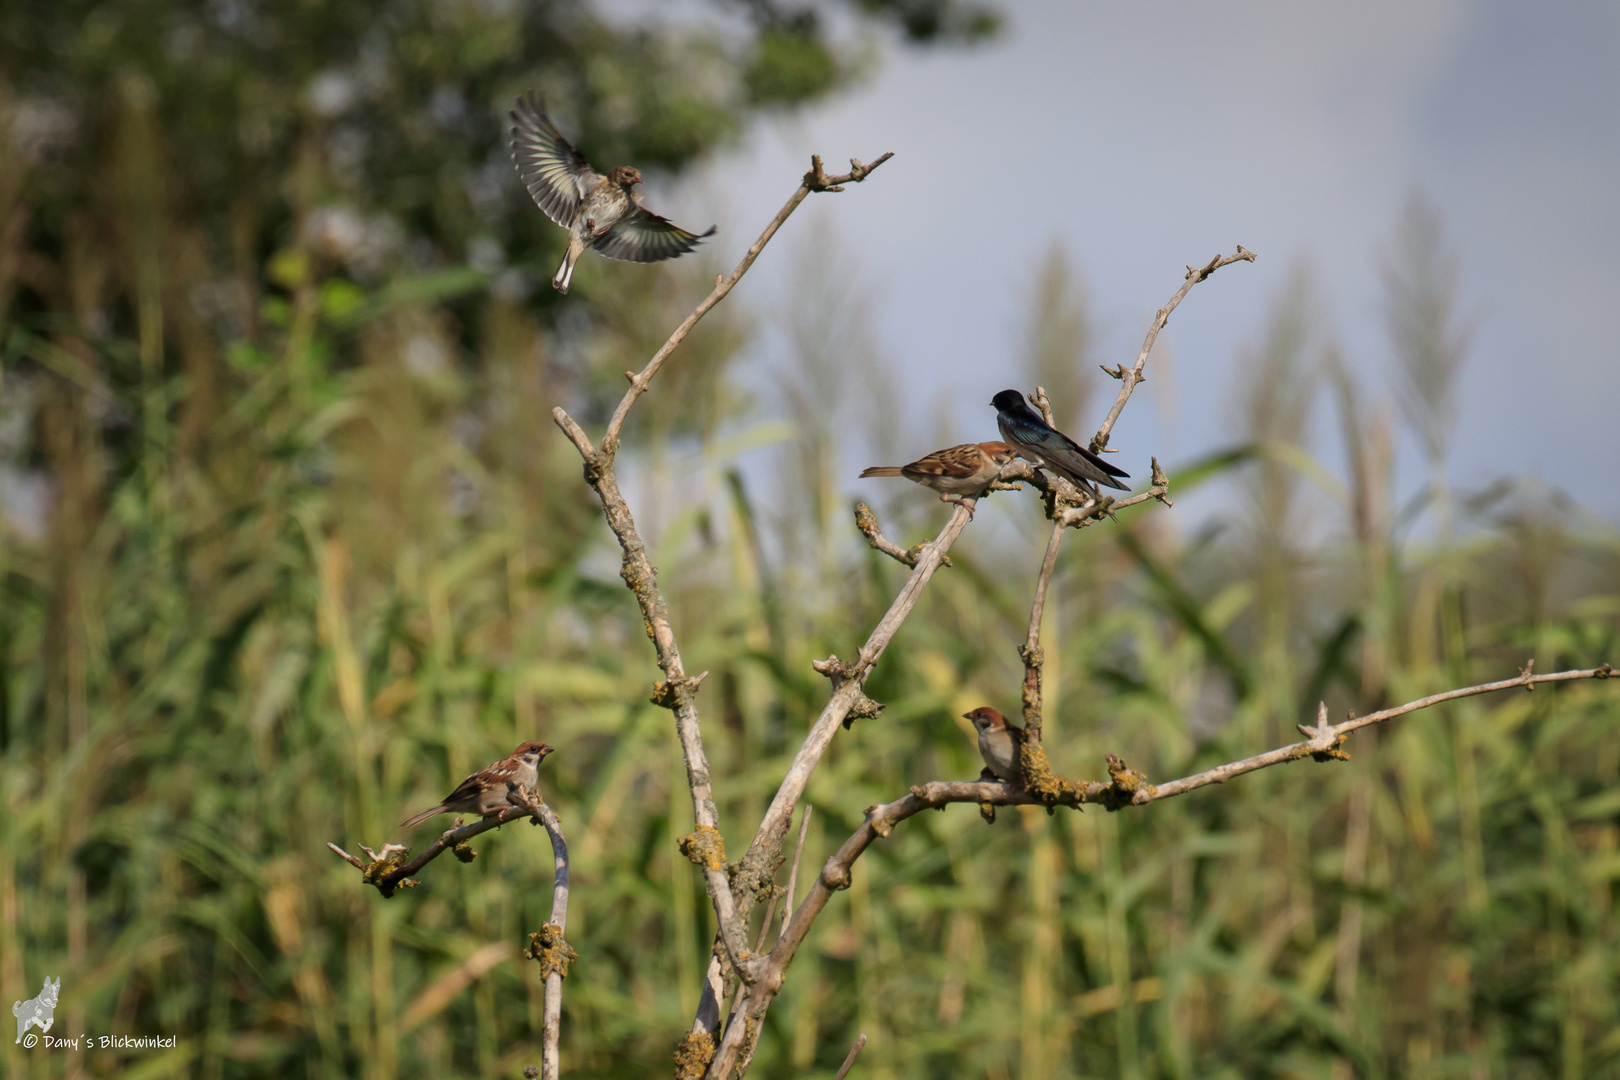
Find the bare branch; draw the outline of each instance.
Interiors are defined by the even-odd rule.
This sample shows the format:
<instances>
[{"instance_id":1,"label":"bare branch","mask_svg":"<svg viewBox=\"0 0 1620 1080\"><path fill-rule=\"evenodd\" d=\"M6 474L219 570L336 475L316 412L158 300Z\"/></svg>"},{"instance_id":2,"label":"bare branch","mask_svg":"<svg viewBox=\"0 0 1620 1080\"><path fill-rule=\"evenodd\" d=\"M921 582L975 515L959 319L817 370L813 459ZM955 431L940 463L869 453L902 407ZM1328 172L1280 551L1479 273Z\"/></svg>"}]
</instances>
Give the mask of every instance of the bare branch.
<instances>
[{"instance_id":1,"label":"bare branch","mask_svg":"<svg viewBox=\"0 0 1620 1080\"><path fill-rule=\"evenodd\" d=\"M862 706L871 706L862 691L862 682L915 605L946 552L970 520L969 508L959 503L936 538L923 546L911 575L852 663L844 663L835 656L812 665L834 681L834 691L805 738L764 817L737 874L739 886L757 892L779 852L787 826L809 780L837 730ZM753 1051L753 1040L745 1040L746 1033L764 1014L780 985L780 973L769 990L757 984L747 986L739 1000L736 1020L729 1024L705 1075L713 1080L723 1080L739 1068L744 1068ZM769 957L775 957L783 944L779 940Z\"/></svg>"},{"instance_id":2,"label":"bare branch","mask_svg":"<svg viewBox=\"0 0 1620 1080\"><path fill-rule=\"evenodd\" d=\"M856 708L869 705L859 686L926 584L922 560L931 550L940 557L971 516L971 508L959 507L934 543L908 552L882 537L875 516L863 502L856 509L857 524L871 546L914 568L914 573L854 663L844 663L835 656L812 665L834 681L834 693L804 743L745 856L743 878L752 866L754 872L775 860L794 806L840 722L847 726ZM1048 586L1064 530L1084 526L1104 514L1151 499L1165 500L1169 482L1154 459L1153 488L1122 502L1080 491L1067 481L1018 460L1003 468L989 490L1014 486L1015 481L1028 480L1046 495L1048 516L1054 523L1036 592L1027 639L1020 651L1025 663L1024 720L1031 737L1026 740L1025 779L1031 790L1024 798L1047 806L1084 801L1085 791L1052 774L1040 749L1040 625ZM721 1080L746 1067L754 1047L746 1032L757 1027L775 994L787 961L777 964L790 931L785 929L767 960L768 979L741 992L707 1076ZM1120 761L1112 784L1097 786L1112 792L1113 799L1129 798L1139 777ZM1133 371L1119 374L1134 379L1116 402L1102 436L1121 412L1146 360L1151 341ZM1051 404L1043 387L1030 400L1050 422ZM1188 284L1159 315L1160 326L1188 289ZM1224 264L1218 256L1198 279ZM1237 258L1253 258L1242 250ZM1128 785L1122 797L1118 786Z\"/></svg>"},{"instance_id":3,"label":"bare branch","mask_svg":"<svg viewBox=\"0 0 1620 1080\"><path fill-rule=\"evenodd\" d=\"M787 903L784 908L781 926L785 932L792 909L792 902L796 891L797 877L804 845L810 822L812 808L806 804L801 815L801 822L789 877L785 892ZM756 954L762 951L773 922L776 910L784 891L774 889L762 921L754 950ZM740 985L729 1016L734 1019L739 1013L744 999L744 986Z\"/></svg>"},{"instance_id":4,"label":"bare branch","mask_svg":"<svg viewBox=\"0 0 1620 1080\"><path fill-rule=\"evenodd\" d=\"M327 844L329 849L361 871L365 882L376 886L385 898L391 897L398 889L412 887L419 883L409 877L447 850L454 850L463 861L470 861L475 853L463 846L467 840L529 814L527 810L513 806L467 825L458 825L442 833L428 849L413 859L407 859L410 847L386 843L380 853L361 845L370 862L364 862L331 842Z\"/></svg>"},{"instance_id":5,"label":"bare branch","mask_svg":"<svg viewBox=\"0 0 1620 1080\"><path fill-rule=\"evenodd\" d=\"M1041 706L1041 677L1044 658L1040 643L1040 630L1044 612L1045 600L1061 543L1068 527L1061 512L1053 524L1042 565L1038 576L1025 643L1019 650L1025 669L1022 691L1022 707L1026 738L1036 743L1040 742L1042 725Z\"/></svg>"},{"instance_id":6,"label":"bare branch","mask_svg":"<svg viewBox=\"0 0 1620 1080\"><path fill-rule=\"evenodd\" d=\"M924 588L971 517L967 508L958 504L936 538L923 546L913 571L885 614L861 648L855 660L847 664L834 657L813 664L817 671L834 679L834 692L809 732L770 805L749 850L749 857L768 850L773 859L804 788L839 726L863 698L861 684L920 598Z\"/></svg>"},{"instance_id":7,"label":"bare branch","mask_svg":"<svg viewBox=\"0 0 1620 1080\"><path fill-rule=\"evenodd\" d=\"M875 514L864 501L858 501L855 505L854 512L857 528L866 536L869 547L882 553L909 567L915 567L919 553L924 545L920 543L909 549L903 549L883 536ZM944 566L949 567L953 564L947 556L942 561Z\"/></svg>"},{"instance_id":8,"label":"bare branch","mask_svg":"<svg viewBox=\"0 0 1620 1080\"><path fill-rule=\"evenodd\" d=\"M553 410L554 420L574 445L588 464L596 457L595 449L588 437L583 430L560 406Z\"/></svg>"},{"instance_id":9,"label":"bare branch","mask_svg":"<svg viewBox=\"0 0 1620 1080\"><path fill-rule=\"evenodd\" d=\"M845 1080L855 1061L867 1042L867 1037L865 1033L861 1033L853 1045L841 1067L836 1075L834 1080Z\"/></svg>"},{"instance_id":10,"label":"bare branch","mask_svg":"<svg viewBox=\"0 0 1620 1080\"><path fill-rule=\"evenodd\" d=\"M694 698L702 676L690 679L685 673L654 570L611 468L630 408L648 388L664 362L708 311L728 295L793 211L813 191L837 191L842 183L859 182L892 155L886 153L870 166L852 159L850 174L829 177L817 156L797 189L748 250L729 278L717 280L715 287L679 325L639 373L626 373L630 385L611 417L598 448L561 407L552 410L554 419L585 460L585 479L596 492L623 553L621 575L636 597L665 679L656 685L652 700L674 712L694 808L695 831L683 844L683 851L702 867L708 892L719 922L719 935L728 959L745 983L753 981L744 925L727 875L723 844L712 794L711 776L701 737ZM711 998L719 974L712 963L700 1012L709 1016L716 1000Z\"/></svg>"},{"instance_id":11,"label":"bare branch","mask_svg":"<svg viewBox=\"0 0 1620 1080\"><path fill-rule=\"evenodd\" d=\"M952 803L1003 805L1081 806L1090 802L1113 810L1155 802L1272 765L1308 757L1331 760L1347 757L1340 747L1348 732L1450 700L1541 683L1611 678L1615 669L1606 664L1596 668L1537 675L1524 672L1514 678L1444 692L1334 725L1327 725L1323 706L1316 728L1301 728L1313 738L1168 783L1153 785L1115 756L1109 755L1110 781L1075 784L1064 799L1054 802L1019 785L980 781L935 781L913 787L908 795L894 802L869 807L863 822L828 861L788 923L750 995L764 1002L751 1007L750 1016L761 1017L770 994L780 987L784 971L833 893L850 886L853 864L875 840L888 836L896 824L926 809L940 809Z\"/></svg>"},{"instance_id":12,"label":"bare branch","mask_svg":"<svg viewBox=\"0 0 1620 1080\"><path fill-rule=\"evenodd\" d=\"M424 853L408 860L409 847L386 843L380 852L361 845L370 862L364 862L330 841L327 848L361 871L365 882L375 885L386 899L399 889L415 886L418 882L410 877L447 850L453 851L461 861L471 861L476 855L466 844L466 840L526 816L547 830L554 853L554 874L551 919L545 930L554 932L554 940L547 943L547 956L530 953L544 963L561 954L560 964L553 961L546 975L543 1034L543 1074L547 1080L558 1080L558 1052L562 976L572 951L562 939L566 924L570 882L569 855L561 825L554 812L541 799L519 792L514 796L520 803L466 825L458 825L442 833ZM487 959L480 953L465 966L475 974L463 977L462 985L476 975L477 965Z\"/></svg>"},{"instance_id":13,"label":"bare branch","mask_svg":"<svg viewBox=\"0 0 1620 1080\"><path fill-rule=\"evenodd\" d=\"M797 887L797 879L805 842L809 830L813 807L807 804L802 811L799 831L785 895L788 901L784 907L780 934L785 933L790 919Z\"/></svg>"},{"instance_id":14,"label":"bare branch","mask_svg":"<svg viewBox=\"0 0 1620 1080\"><path fill-rule=\"evenodd\" d=\"M843 183L860 182L873 170L894 155L889 151L867 166L852 158L851 173L829 178L825 173L819 156L812 156L812 169L806 173L801 184L753 244L728 278L718 281L714 289L675 330L639 373L630 375L630 386L611 417L599 450L610 461L617 452L623 425L630 409L641 394L645 392L665 360L684 339L703 316L726 296L748 270L783 223L812 191L841 191Z\"/></svg>"},{"instance_id":15,"label":"bare branch","mask_svg":"<svg viewBox=\"0 0 1620 1080\"><path fill-rule=\"evenodd\" d=\"M1070 498L1064 490L1056 487L1048 488L1050 514L1053 525L1036 585L1025 642L1018 650L1026 672L1022 686L1022 712L1028 742L1039 745L1042 725L1041 702L1041 677L1044 658L1040 643L1040 630L1046 598L1061 542L1067 529L1085 527L1105 514L1112 516L1116 511L1154 499L1170 505L1167 497L1168 479L1154 457L1152 478L1153 486L1144 492L1119 502L1110 497L1088 498L1082 505L1066 505ZM1038 397L1044 402L1044 391L1038 388ZM1067 484L1060 478L1052 477L1054 481Z\"/></svg>"},{"instance_id":16,"label":"bare branch","mask_svg":"<svg viewBox=\"0 0 1620 1080\"><path fill-rule=\"evenodd\" d=\"M1046 389L1041 386L1037 386L1034 395L1027 395L1031 403L1038 409L1048 426L1055 427L1054 415Z\"/></svg>"},{"instance_id":17,"label":"bare branch","mask_svg":"<svg viewBox=\"0 0 1620 1080\"><path fill-rule=\"evenodd\" d=\"M1308 741L1287 746L1148 789L1137 793L1132 802L1137 805L1178 795L1272 765L1309 756L1326 760L1343 754L1340 746L1350 732L1447 701L1519 687L1530 690L1535 684L1609 678L1615 673L1610 664L1604 664L1596 668L1565 671L1540 675L1525 672L1514 678L1438 693L1405 704L1347 720L1336 725L1325 725L1325 710L1319 712L1319 723L1315 729L1300 728L1313 737Z\"/></svg>"},{"instance_id":18,"label":"bare branch","mask_svg":"<svg viewBox=\"0 0 1620 1080\"><path fill-rule=\"evenodd\" d=\"M570 865L567 844L557 816L543 801L537 798L530 801L529 812L546 829L553 849L554 861L553 899L550 920L541 934L532 935L530 955L541 962L544 980L542 1043L542 1075L545 1080L557 1080L560 1076L560 1016L563 978L569 961L575 955L563 939L566 928L570 883Z\"/></svg>"},{"instance_id":19,"label":"bare branch","mask_svg":"<svg viewBox=\"0 0 1620 1080\"><path fill-rule=\"evenodd\" d=\"M1114 403L1098 431L1091 441L1091 451L1099 453L1107 446L1110 433L1136 385L1145 380L1142 373L1157 336L1167 323L1170 315L1193 286L1203 281L1219 268L1238 261L1255 262L1255 255L1239 245L1234 256L1217 256L1200 268L1188 267L1184 283L1166 305L1157 312L1135 363L1131 368L1125 369L1122 364L1116 369L1102 368L1123 384Z\"/></svg>"},{"instance_id":20,"label":"bare branch","mask_svg":"<svg viewBox=\"0 0 1620 1080\"><path fill-rule=\"evenodd\" d=\"M721 936L729 958L745 978L750 977L740 962L746 954L746 929L739 918L725 869L724 853L712 791L711 776L700 733L695 696L704 675L687 677L656 576L628 506L616 482L609 455L595 450L586 455L585 478L599 496L608 523L622 549L621 576L636 597L665 679L655 685L652 700L675 713L677 732L681 743L694 810L696 830L691 840L708 839L685 850L703 868L706 886L720 924ZM559 407L553 411L559 425L567 432L572 421Z\"/></svg>"},{"instance_id":21,"label":"bare branch","mask_svg":"<svg viewBox=\"0 0 1620 1080\"><path fill-rule=\"evenodd\" d=\"M850 159L851 171L840 176L827 176L820 155L812 155L812 168L804 175L804 184L809 190L821 192L838 192L843 190L842 184L861 181L874 170L893 156L893 152L886 152L869 165L864 164L857 159Z\"/></svg>"}]
</instances>

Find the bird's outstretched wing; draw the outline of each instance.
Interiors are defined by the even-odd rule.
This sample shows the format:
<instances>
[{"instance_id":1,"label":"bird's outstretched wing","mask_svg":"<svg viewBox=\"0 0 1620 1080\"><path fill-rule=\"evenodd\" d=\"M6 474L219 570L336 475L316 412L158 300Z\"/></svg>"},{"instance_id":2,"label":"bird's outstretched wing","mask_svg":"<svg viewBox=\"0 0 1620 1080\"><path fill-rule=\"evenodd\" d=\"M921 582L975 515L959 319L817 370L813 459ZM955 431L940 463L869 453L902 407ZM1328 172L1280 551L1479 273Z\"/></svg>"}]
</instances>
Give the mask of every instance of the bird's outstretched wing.
<instances>
[{"instance_id":1,"label":"bird's outstretched wing","mask_svg":"<svg viewBox=\"0 0 1620 1080\"><path fill-rule=\"evenodd\" d=\"M700 235L681 228L665 218L636 205L592 245L601 255L614 260L647 263L665 260L690 252L705 238L715 233L715 227Z\"/></svg>"},{"instance_id":2,"label":"bird's outstretched wing","mask_svg":"<svg viewBox=\"0 0 1620 1080\"><path fill-rule=\"evenodd\" d=\"M520 176L537 205L558 225L568 228L582 199L601 179L580 154L559 132L546 113L543 100L535 93L520 99L511 114L511 153Z\"/></svg>"}]
</instances>

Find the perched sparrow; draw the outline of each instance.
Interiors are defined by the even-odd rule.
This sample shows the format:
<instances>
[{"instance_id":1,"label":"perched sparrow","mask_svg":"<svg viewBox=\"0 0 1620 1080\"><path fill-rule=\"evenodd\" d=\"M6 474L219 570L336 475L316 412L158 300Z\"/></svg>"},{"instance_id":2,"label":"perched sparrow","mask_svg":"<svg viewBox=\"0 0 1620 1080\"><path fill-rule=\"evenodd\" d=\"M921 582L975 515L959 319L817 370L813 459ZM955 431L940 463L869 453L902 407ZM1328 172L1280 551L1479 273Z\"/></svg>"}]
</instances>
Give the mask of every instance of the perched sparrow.
<instances>
[{"instance_id":1,"label":"perched sparrow","mask_svg":"<svg viewBox=\"0 0 1620 1080\"><path fill-rule=\"evenodd\" d=\"M978 747L986 766L986 772L1005 782L1018 782L1021 777L1020 759L1025 737L1024 729L1010 726L1004 716L993 707L984 706L963 715L978 731Z\"/></svg>"},{"instance_id":2,"label":"perched sparrow","mask_svg":"<svg viewBox=\"0 0 1620 1080\"><path fill-rule=\"evenodd\" d=\"M997 410L998 426L1004 438L1024 456L1070 480L1083 492L1095 492L1094 483L1126 491L1128 486L1114 478L1130 475L1047 424L1042 415L1031 407L1017 390L1007 389L996 394L991 403Z\"/></svg>"},{"instance_id":3,"label":"perched sparrow","mask_svg":"<svg viewBox=\"0 0 1620 1080\"><path fill-rule=\"evenodd\" d=\"M981 495L997 475L1001 467L1011 461L1017 453L1013 448L1000 441L957 445L931 453L916 461L901 467L888 466L867 468L859 476L863 478L900 476L941 493L940 501L957 503L968 508L971 516L974 507L965 498Z\"/></svg>"},{"instance_id":4,"label":"perched sparrow","mask_svg":"<svg viewBox=\"0 0 1620 1080\"><path fill-rule=\"evenodd\" d=\"M533 790L537 782L537 766L555 749L542 742L525 742L516 748L510 756L495 762L466 778L438 805L406 819L402 824L403 828L413 828L438 813L475 813L486 816L519 804L510 800L509 795L516 791L526 793Z\"/></svg>"},{"instance_id":5,"label":"perched sparrow","mask_svg":"<svg viewBox=\"0 0 1620 1080\"><path fill-rule=\"evenodd\" d=\"M636 167L622 165L614 168L605 178L596 173L552 123L538 94L520 99L510 116L513 123L511 152L518 171L534 201L553 222L570 230L566 255L551 284L566 295L575 263L588 246L609 259L648 263L676 257L694 249L702 238L715 233L713 226L700 237L645 209L633 186L643 181Z\"/></svg>"}]
</instances>

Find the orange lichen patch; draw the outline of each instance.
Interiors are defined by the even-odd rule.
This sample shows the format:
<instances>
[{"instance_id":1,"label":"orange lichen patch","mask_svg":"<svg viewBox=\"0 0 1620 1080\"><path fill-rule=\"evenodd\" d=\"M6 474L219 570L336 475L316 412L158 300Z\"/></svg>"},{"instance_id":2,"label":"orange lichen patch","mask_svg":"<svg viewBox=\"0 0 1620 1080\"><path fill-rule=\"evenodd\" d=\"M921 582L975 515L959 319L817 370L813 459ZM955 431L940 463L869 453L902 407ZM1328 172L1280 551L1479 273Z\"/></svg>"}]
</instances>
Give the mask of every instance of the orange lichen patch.
<instances>
[{"instance_id":1,"label":"orange lichen patch","mask_svg":"<svg viewBox=\"0 0 1620 1080\"><path fill-rule=\"evenodd\" d=\"M694 832L678 840L678 847L682 854L695 864L710 870L724 870L726 865L723 835L713 826L699 825Z\"/></svg>"}]
</instances>

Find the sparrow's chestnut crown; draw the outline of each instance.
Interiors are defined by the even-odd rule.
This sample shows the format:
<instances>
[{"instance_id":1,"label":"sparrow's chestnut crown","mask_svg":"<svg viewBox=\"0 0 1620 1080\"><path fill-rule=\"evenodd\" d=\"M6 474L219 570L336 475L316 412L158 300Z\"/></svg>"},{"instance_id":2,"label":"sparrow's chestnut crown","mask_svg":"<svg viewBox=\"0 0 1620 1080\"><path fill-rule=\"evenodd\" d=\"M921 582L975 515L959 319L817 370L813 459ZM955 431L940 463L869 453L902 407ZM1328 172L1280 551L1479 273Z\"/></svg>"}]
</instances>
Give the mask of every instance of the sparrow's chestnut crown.
<instances>
[{"instance_id":1,"label":"sparrow's chestnut crown","mask_svg":"<svg viewBox=\"0 0 1620 1080\"><path fill-rule=\"evenodd\" d=\"M1005 717L997 710L991 707L983 706L963 715L963 718L968 719L976 729L982 730L986 728L1003 727L1008 726Z\"/></svg>"}]
</instances>

